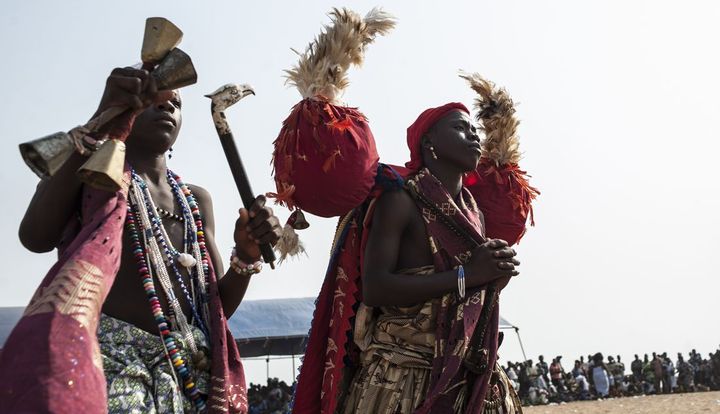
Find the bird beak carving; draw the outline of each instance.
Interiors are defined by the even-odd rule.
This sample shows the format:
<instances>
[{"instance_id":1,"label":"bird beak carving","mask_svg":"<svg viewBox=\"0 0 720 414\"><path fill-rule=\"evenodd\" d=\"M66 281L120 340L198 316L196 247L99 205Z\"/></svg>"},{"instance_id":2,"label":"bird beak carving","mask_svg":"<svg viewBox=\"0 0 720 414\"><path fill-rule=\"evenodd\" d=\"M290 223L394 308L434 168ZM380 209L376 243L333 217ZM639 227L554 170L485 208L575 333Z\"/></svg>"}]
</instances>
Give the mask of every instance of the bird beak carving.
<instances>
[{"instance_id":1,"label":"bird beak carving","mask_svg":"<svg viewBox=\"0 0 720 414\"><path fill-rule=\"evenodd\" d=\"M248 87L242 91L242 96L245 97L251 95L255 95L255 91L250 87Z\"/></svg>"}]
</instances>

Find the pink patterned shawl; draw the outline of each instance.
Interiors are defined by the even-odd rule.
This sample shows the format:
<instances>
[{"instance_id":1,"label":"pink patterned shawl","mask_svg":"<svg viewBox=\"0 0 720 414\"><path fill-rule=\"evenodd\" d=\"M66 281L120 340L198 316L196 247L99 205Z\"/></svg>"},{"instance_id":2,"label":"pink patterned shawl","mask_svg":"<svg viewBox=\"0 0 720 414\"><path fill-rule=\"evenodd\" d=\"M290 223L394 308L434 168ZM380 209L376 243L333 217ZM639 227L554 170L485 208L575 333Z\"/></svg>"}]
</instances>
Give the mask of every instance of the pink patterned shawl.
<instances>
[{"instance_id":1,"label":"pink patterned shawl","mask_svg":"<svg viewBox=\"0 0 720 414\"><path fill-rule=\"evenodd\" d=\"M79 227L75 219L68 227L69 245L59 247L59 259L46 275L8 339L0 355L0 406L4 412L99 413L107 412L106 385L96 333L101 308L119 269L123 234L128 202L129 169L126 165L123 188L115 193L104 192L85 186L82 195L82 215L85 219ZM211 341L212 347L211 380L208 398L208 413L246 413L248 408L244 374L237 346L230 332L222 309L216 276L210 263L209 293L211 320Z\"/></svg>"}]
</instances>

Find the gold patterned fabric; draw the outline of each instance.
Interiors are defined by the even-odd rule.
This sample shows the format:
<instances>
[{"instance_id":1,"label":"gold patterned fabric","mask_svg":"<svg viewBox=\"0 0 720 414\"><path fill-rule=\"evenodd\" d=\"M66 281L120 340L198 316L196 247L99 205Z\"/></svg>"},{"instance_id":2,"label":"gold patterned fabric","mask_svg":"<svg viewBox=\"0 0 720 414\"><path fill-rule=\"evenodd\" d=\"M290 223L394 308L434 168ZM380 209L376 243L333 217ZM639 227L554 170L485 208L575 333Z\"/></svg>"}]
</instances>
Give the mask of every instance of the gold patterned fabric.
<instances>
[{"instance_id":1,"label":"gold patterned fabric","mask_svg":"<svg viewBox=\"0 0 720 414\"><path fill-rule=\"evenodd\" d=\"M373 308L361 303L355 318L354 341L361 351L361 366L356 372L338 414L402 414L414 412L423 401L427 393L436 343L436 311L439 301L450 299L446 297L434 299L418 305L407 307L394 306ZM521 404L503 369L496 364L490 383L490 387L483 412L489 414L522 414ZM434 273L433 265L399 272L420 277ZM458 406L459 412L464 411Z\"/></svg>"},{"instance_id":2,"label":"gold patterned fabric","mask_svg":"<svg viewBox=\"0 0 720 414\"><path fill-rule=\"evenodd\" d=\"M433 311L433 304L441 299L436 299L410 307L382 307L374 308L361 304L356 315L354 335L354 341L361 351L361 366L357 371L348 391L344 406L338 411L345 414L356 413L374 413L383 414L410 413L422 402L427 391L435 344L436 316ZM420 277L434 272L433 265L421 268L408 270L400 273L416 275Z\"/></svg>"}]
</instances>

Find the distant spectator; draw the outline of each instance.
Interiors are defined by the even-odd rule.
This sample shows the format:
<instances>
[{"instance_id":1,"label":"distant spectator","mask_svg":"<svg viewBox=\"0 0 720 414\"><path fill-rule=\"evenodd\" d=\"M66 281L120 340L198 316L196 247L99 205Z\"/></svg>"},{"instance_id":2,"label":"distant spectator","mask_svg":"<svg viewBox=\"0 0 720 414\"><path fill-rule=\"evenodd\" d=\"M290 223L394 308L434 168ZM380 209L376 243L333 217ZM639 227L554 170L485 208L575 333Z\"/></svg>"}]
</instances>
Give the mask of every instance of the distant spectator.
<instances>
[{"instance_id":1,"label":"distant spectator","mask_svg":"<svg viewBox=\"0 0 720 414\"><path fill-rule=\"evenodd\" d=\"M653 351L653 359L651 363L653 369L654 379L654 387L657 394L662 393L664 389L665 377L665 373L663 367L663 362L659 356Z\"/></svg>"},{"instance_id":2,"label":"distant spectator","mask_svg":"<svg viewBox=\"0 0 720 414\"><path fill-rule=\"evenodd\" d=\"M538 375L542 376L546 384L550 383L550 380L548 376L549 370L548 364L545 362L544 357L545 356L541 355L538 357L539 361L536 366L536 367L538 371Z\"/></svg>"},{"instance_id":3,"label":"distant spectator","mask_svg":"<svg viewBox=\"0 0 720 414\"><path fill-rule=\"evenodd\" d=\"M622 362L621 357L620 355L617 355L617 360L616 362L618 366L618 368L621 374L621 376L625 377L625 364Z\"/></svg>"},{"instance_id":4,"label":"distant spectator","mask_svg":"<svg viewBox=\"0 0 720 414\"><path fill-rule=\"evenodd\" d=\"M632 361L631 366L631 370L633 375L637 381L641 381L642 379L643 362L640 360L637 354L634 355L635 359Z\"/></svg>"},{"instance_id":5,"label":"distant spectator","mask_svg":"<svg viewBox=\"0 0 720 414\"><path fill-rule=\"evenodd\" d=\"M520 385L518 393L521 400L524 400L528 398L529 391L530 385L529 370L528 365L533 362L529 360L519 366L519 370L518 374L519 378L519 383Z\"/></svg>"},{"instance_id":6,"label":"distant spectator","mask_svg":"<svg viewBox=\"0 0 720 414\"><path fill-rule=\"evenodd\" d=\"M603 360L603 355L600 353L596 353L593 357L593 362L591 370L591 380L594 386L594 388L598 396L603 398L609 396L609 377L608 379L609 372Z\"/></svg>"},{"instance_id":7,"label":"distant spectator","mask_svg":"<svg viewBox=\"0 0 720 414\"><path fill-rule=\"evenodd\" d=\"M580 360L576 360L575 365L572 371L572 375L573 379L577 386L578 392L578 399L584 400L589 399L590 395L589 391L589 382L587 378L583 369L582 356Z\"/></svg>"},{"instance_id":8,"label":"distant spectator","mask_svg":"<svg viewBox=\"0 0 720 414\"><path fill-rule=\"evenodd\" d=\"M553 385L559 392L564 390L563 379L563 371L562 366L557 358L554 358L549 368L551 381Z\"/></svg>"},{"instance_id":9,"label":"distant spectator","mask_svg":"<svg viewBox=\"0 0 720 414\"><path fill-rule=\"evenodd\" d=\"M510 361L507 362L507 366L508 367L504 368L505 372L512 384L514 389L519 390L520 385L519 384L519 378L517 372L517 371L514 366Z\"/></svg>"},{"instance_id":10,"label":"distant spectator","mask_svg":"<svg viewBox=\"0 0 720 414\"><path fill-rule=\"evenodd\" d=\"M651 363L648 358L647 354L644 355L643 370L643 378L644 390L645 394L652 394L656 392L655 383L655 376L653 367Z\"/></svg>"},{"instance_id":11,"label":"distant spectator","mask_svg":"<svg viewBox=\"0 0 720 414\"><path fill-rule=\"evenodd\" d=\"M591 363L592 361L590 357L587 361L583 361L583 356L581 356L580 359L582 365L581 366L582 371L583 369L584 375L585 377L589 379L590 375Z\"/></svg>"},{"instance_id":12,"label":"distant spectator","mask_svg":"<svg viewBox=\"0 0 720 414\"><path fill-rule=\"evenodd\" d=\"M615 379L613 373L613 372L616 368L616 363L615 365L614 357L610 355L609 357L608 355L608 364L607 362L606 367L608 374L608 379L610 391L612 395L613 391L615 383Z\"/></svg>"},{"instance_id":13,"label":"distant spectator","mask_svg":"<svg viewBox=\"0 0 720 414\"><path fill-rule=\"evenodd\" d=\"M695 392L694 379L694 367L688 362L684 360L681 353L678 353L677 367L678 373L678 387L680 392Z\"/></svg>"},{"instance_id":14,"label":"distant spectator","mask_svg":"<svg viewBox=\"0 0 720 414\"><path fill-rule=\"evenodd\" d=\"M668 358L665 352L662 356L664 360L665 378L667 384L665 385L664 390L667 393L672 393L677 386L677 378L675 374L675 367L673 363L670 358Z\"/></svg>"},{"instance_id":15,"label":"distant spectator","mask_svg":"<svg viewBox=\"0 0 720 414\"><path fill-rule=\"evenodd\" d=\"M611 366L609 363L607 367L612 378L611 382L614 396L621 396L625 387L624 387L623 383L624 377L624 364L619 360L613 360Z\"/></svg>"}]
</instances>

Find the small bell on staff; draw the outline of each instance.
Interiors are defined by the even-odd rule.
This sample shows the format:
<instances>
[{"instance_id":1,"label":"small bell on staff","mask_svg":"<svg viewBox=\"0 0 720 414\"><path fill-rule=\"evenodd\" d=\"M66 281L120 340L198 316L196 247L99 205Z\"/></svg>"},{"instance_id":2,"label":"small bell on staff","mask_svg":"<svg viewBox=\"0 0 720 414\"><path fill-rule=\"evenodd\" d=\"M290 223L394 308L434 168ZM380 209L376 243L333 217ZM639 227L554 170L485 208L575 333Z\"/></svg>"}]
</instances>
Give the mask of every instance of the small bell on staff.
<instances>
[{"instance_id":1,"label":"small bell on staff","mask_svg":"<svg viewBox=\"0 0 720 414\"><path fill-rule=\"evenodd\" d=\"M298 210L293 211L287 221L287 224L291 225L293 229L298 230L302 230L306 229L311 225L307 221L303 213L300 209L296 209Z\"/></svg>"},{"instance_id":2,"label":"small bell on staff","mask_svg":"<svg viewBox=\"0 0 720 414\"><path fill-rule=\"evenodd\" d=\"M282 263L290 256L297 256L302 253L305 253L305 249L303 244L300 240L298 235L294 230L302 230L308 228L309 224L305 218L304 214L301 210L297 209L291 213L291 214L283 227L283 230L280 238L276 244L275 249L279 254L279 258L278 263Z\"/></svg>"}]
</instances>

